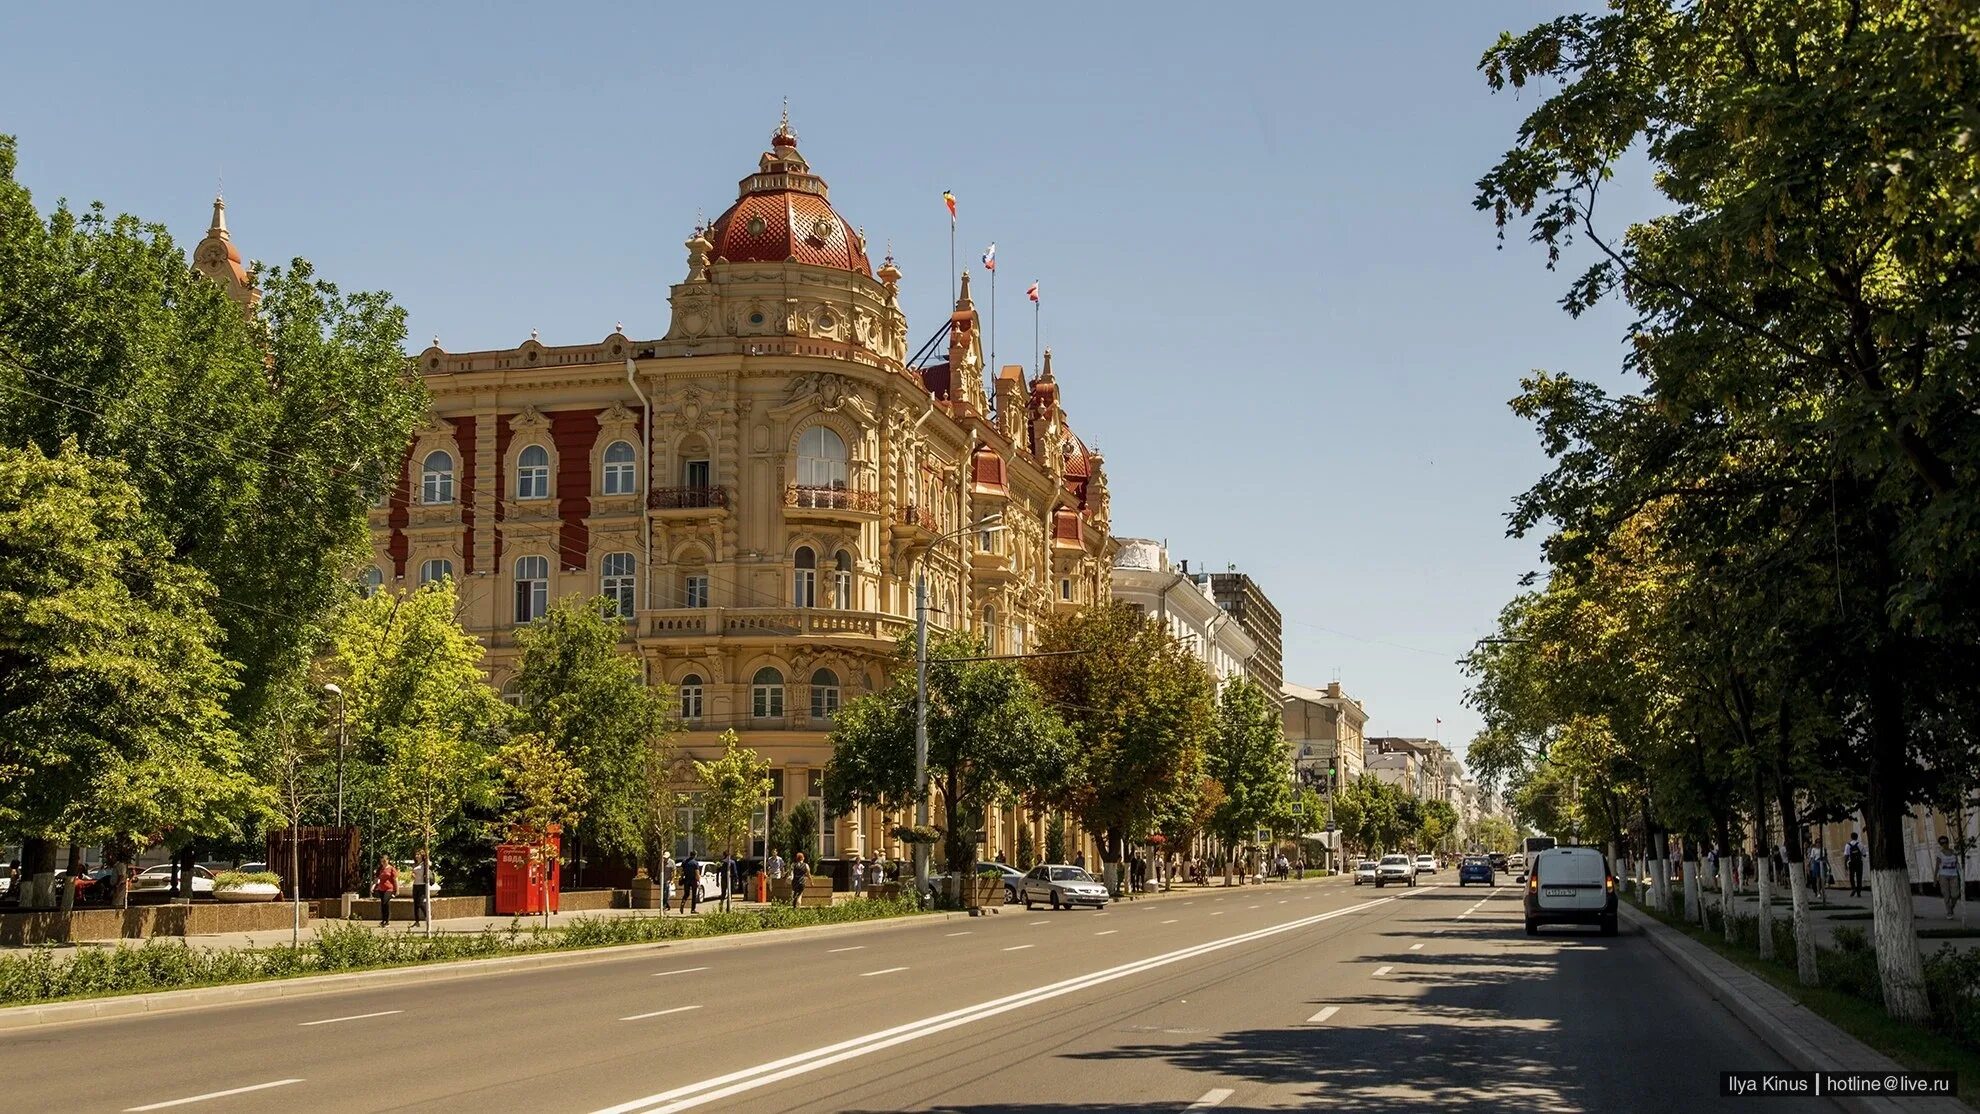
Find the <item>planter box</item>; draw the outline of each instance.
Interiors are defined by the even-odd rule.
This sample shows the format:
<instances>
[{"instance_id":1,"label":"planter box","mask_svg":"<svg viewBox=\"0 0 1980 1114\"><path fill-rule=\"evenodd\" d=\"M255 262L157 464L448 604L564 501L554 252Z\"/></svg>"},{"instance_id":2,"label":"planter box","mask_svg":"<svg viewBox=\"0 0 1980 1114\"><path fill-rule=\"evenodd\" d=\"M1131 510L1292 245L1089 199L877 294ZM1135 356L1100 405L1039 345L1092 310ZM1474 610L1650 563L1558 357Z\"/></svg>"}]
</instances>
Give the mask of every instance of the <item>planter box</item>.
<instances>
[{"instance_id":1,"label":"planter box","mask_svg":"<svg viewBox=\"0 0 1980 1114\"><path fill-rule=\"evenodd\" d=\"M136 906L128 909L80 909L70 913L44 912L0 914L0 945L22 945L146 938L160 936L185 937L237 932L269 932L291 928L295 916L290 902L256 902L243 904L202 903ZM303 910L303 925L308 926L312 914L307 902Z\"/></svg>"},{"instance_id":2,"label":"planter box","mask_svg":"<svg viewBox=\"0 0 1980 1114\"><path fill-rule=\"evenodd\" d=\"M245 885L223 889L216 887L213 893L214 900L221 903L249 903L273 901L283 896L278 886L267 883L250 883Z\"/></svg>"},{"instance_id":3,"label":"planter box","mask_svg":"<svg viewBox=\"0 0 1980 1114\"><path fill-rule=\"evenodd\" d=\"M485 895L443 896L429 900L430 912L434 919L490 916L493 912L492 898ZM350 919L377 921L380 912L379 901L374 897L361 897L351 902ZM414 902L408 893L393 898L392 909L393 920L411 921ZM337 917L340 912L340 901L326 899L322 904L321 915L327 918Z\"/></svg>"}]
</instances>

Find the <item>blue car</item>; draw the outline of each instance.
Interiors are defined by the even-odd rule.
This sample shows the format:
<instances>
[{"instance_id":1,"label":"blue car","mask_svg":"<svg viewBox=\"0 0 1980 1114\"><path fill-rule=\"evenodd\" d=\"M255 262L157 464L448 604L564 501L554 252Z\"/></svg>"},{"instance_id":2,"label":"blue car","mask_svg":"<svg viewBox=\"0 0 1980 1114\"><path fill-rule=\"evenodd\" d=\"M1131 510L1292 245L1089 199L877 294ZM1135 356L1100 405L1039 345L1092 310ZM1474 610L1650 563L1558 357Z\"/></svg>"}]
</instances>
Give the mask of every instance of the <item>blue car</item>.
<instances>
[{"instance_id":1,"label":"blue car","mask_svg":"<svg viewBox=\"0 0 1980 1114\"><path fill-rule=\"evenodd\" d=\"M1483 856L1467 856L1462 862L1459 869L1459 881L1461 886L1475 882L1481 882L1489 886L1494 884L1494 873L1489 859Z\"/></svg>"}]
</instances>

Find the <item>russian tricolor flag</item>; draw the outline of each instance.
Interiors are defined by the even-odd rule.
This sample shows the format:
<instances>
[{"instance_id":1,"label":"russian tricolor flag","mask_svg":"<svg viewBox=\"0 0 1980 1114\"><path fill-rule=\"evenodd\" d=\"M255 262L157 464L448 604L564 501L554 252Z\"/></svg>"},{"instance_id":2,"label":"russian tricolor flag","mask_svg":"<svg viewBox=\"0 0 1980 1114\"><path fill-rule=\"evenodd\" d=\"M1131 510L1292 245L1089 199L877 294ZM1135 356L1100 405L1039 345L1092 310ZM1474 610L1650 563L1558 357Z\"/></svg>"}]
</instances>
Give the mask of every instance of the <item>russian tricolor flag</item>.
<instances>
[{"instance_id":1,"label":"russian tricolor flag","mask_svg":"<svg viewBox=\"0 0 1980 1114\"><path fill-rule=\"evenodd\" d=\"M982 262L985 269L994 272L996 266L995 262L996 246L993 241L981 256Z\"/></svg>"}]
</instances>

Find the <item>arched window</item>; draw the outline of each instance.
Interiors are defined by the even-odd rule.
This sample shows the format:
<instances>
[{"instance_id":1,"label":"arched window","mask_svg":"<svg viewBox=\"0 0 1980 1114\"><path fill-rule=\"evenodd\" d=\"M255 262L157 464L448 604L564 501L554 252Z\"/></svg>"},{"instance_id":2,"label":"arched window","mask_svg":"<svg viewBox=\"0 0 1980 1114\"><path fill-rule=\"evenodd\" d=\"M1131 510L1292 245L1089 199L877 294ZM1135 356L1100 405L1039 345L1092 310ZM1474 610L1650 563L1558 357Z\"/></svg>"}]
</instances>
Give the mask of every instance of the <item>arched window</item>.
<instances>
[{"instance_id":1,"label":"arched window","mask_svg":"<svg viewBox=\"0 0 1980 1114\"><path fill-rule=\"evenodd\" d=\"M634 554L625 552L605 554L601 563L601 592L609 602L609 615L623 619L630 619L635 615L636 605Z\"/></svg>"},{"instance_id":2,"label":"arched window","mask_svg":"<svg viewBox=\"0 0 1980 1114\"><path fill-rule=\"evenodd\" d=\"M430 583L451 578L453 574L451 561L446 559L429 559L422 563L418 576L418 586L423 587Z\"/></svg>"},{"instance_id":3,"label":"arched window","mask_svg":"<svg viewBox=\"0 0 1980 1114\"><path fill-rule=\"evenodd\" d=\"M500 689L500 697L502 701L518 709L525 707L525 699L520 689L520 683L518 679L512 678Z\"/></svg>"},{"instance_id":4,"label":"arched window","mask_svg":"<svg viewBox=\"0 0 1980 1114\"><path fill-rule=\"evenodd\" d=\"M371 598L382 588L383 574L379 568L373 566L365 569L359 578L358 586L360 595L365 598Z\"/></svg>"},{"instance_id":5,"label":"arched window","mask_svg":"<svg viewBox=\"0 0 1980 1114\"><path fill-rule=\"evenodd\" d=\"M520 623L531 622L543 615L547 609L549 567L547 559L541 556L525 556L518 559L515 566L515 622Z\"/></svg>"},{"instance_id":6,"label":"arched window","mask_svg":"<svg viewBox=\"0 0 1980 1114\"><path fill-rule=\"evenodd\" d=\"M689 673L682 678L678 686L680 714L680 718L685 721L699 721L703 714L703 680L699 674Z\"/></svg>"},{"instance_id":7,"label":"arched window","mask_svg":"<svg viewBox=\"0 0 1980 1114\"><path fill-rule=\"evenodd\" d=\"M637 490L634 447L627 441L614 441L605 451L603 458L603 477L604 493L608 495L632 494Z\"/></svg>"},{"instance_id":8,"label":"arched window","mask_svg":"<svg viewBox=\"0 0 1980 1114\"><path fill-rule=\"evenodd\" d=\"M784 714L784 678L780 671L773 667L766 666L755 673L752 683L752 710L754 717L761 719L781 718Z\"/></svg>"},{"instance_id":9,"label":"arched window","mask_svg":"<svg viewBox=\"0 0 1980 1114\"><path fill-rule=\"evenodd\" d=\"M543 447L533 445L524 449L518 457L516 477L516 498L525 500L548 499L549 455Z\"/></svg>"},{"instance_id":10,"label":"arched window","mask_svg":"<svg viewBox=\"0 0 1980 1114\"><path fill-rule=\"evenodd\" d=\"M815 720L830 720L836 713L840 705L841 691L839 678L833 670L820 668L812 676L810 686L811 716Z\"/></svg>"},{"instance_id":11,"label":"arched window","mask_svg":"<svg viewBox=\"0 0 1980 1114\"><path fill-rule=\"evenodd\" d=\"M843 490L847 487L847 451L844 441L835 431L823 426L815 426L802 433L799 444L798 481L800 486Z\"/></svg>"},{"instance_id":12,"label":"arched window","mask_svg":"<svg viewBox=\"0 0 1980 1114\"><path fill-rule=\"evenodd\" d=\"M835 554L833 576L834 606L843 610L852 610L857 608L853 593L853 561L849 552L845 550L840 550Z\"/></svg>"},{"instance_id":13,"label":"arched window","mask_svg":"<svg viewBox=\"0 0 1980 1114\"><path fill-rule=\"evenodd\" d=\"M793 589L794 606L807 608L816 606L816 561L814 552L809 546L801 546L796 550L794 558Z\"/></svg>"},{"instance_id":14,"label":"arched window","mask_svg":"<svg viewBox=\"0 0 1980 1114\"><path fill-rule=\"evenodd\" d=\"M439 505L453 502L454 482L453 461L450 453L435 450L425 457L422 466L422 503L429 505Z\"/></svg>"}]
</instances>

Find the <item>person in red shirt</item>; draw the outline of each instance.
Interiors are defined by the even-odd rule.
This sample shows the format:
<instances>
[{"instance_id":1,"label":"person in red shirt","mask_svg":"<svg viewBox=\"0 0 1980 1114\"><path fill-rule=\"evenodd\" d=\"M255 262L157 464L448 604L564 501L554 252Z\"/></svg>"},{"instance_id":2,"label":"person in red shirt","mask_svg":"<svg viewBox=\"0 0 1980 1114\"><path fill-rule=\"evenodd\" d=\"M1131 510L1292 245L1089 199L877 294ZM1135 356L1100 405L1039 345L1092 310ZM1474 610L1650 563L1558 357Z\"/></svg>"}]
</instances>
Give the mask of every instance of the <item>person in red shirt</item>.
<instances>
[{"instance_id":1,"label":"person in red shirt","mask_svg":"<svg viewBox=\"0 0 1980 1114\"><path fill-rule=\"evenodd\" d=\"M389 927L392 898L396 895L398 885L398 873L388 857L381 857L374 881L374 890L379 900L381 914L380 927Z\"/></svg>"}]
</instances>

